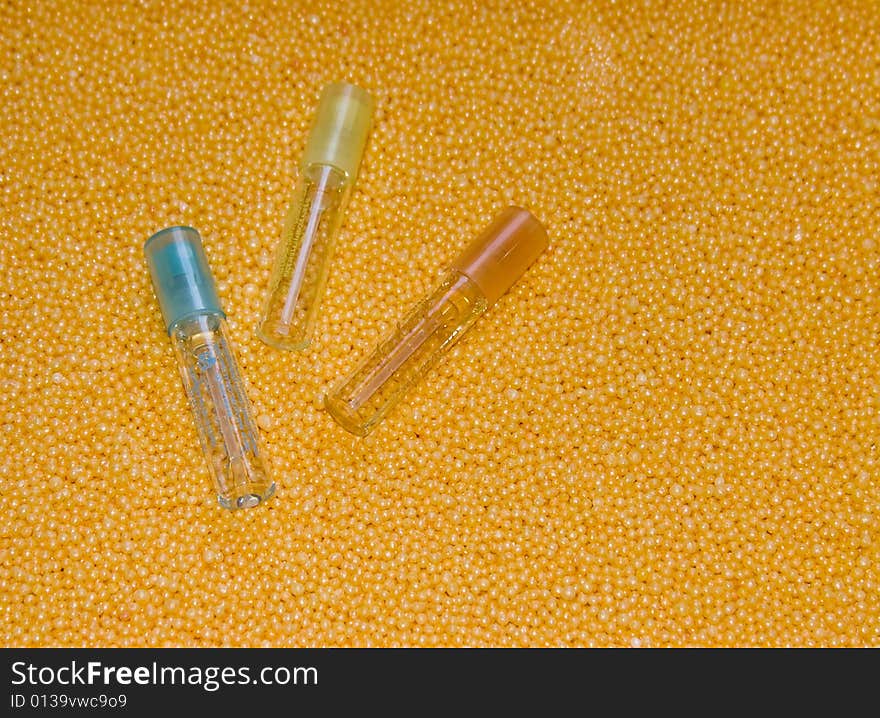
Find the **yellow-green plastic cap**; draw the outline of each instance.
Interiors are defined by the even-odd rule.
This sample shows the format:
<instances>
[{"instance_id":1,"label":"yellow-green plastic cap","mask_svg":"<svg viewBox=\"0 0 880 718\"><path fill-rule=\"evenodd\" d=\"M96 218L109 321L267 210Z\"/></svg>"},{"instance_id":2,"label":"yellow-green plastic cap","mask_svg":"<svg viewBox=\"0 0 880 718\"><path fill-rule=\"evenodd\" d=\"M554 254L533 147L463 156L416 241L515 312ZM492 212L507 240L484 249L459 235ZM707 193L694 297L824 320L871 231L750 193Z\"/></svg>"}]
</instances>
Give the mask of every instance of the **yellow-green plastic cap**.
<instances>
[{"instance_id":1,"label":"yellow-green plastic cap","mask_svg":"<svg viewBox=\"0 0 880 718\"><path fill-rule=\"evenodd\" d=\"M303 169L315 163L335 166L353 180L356 176L367 143L375 103L371 95L360 87L344 82L335 82L324 87L302 160Z\"/></svg>"}]
</instances>

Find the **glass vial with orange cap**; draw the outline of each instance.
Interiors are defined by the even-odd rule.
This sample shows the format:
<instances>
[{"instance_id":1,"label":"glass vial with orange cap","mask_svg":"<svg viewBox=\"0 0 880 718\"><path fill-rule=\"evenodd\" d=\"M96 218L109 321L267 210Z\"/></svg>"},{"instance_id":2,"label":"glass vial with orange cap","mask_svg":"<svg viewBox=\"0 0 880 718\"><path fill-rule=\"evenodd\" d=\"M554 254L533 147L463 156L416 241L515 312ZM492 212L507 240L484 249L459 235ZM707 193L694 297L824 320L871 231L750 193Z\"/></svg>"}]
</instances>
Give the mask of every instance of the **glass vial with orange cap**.
<instances>
[{"instance_id":1,"label":"glass vial with orange cap","mask_svg":"<svg viewBox=\"0 0 880 718\"><path fill-rule=\"evenodd\" d=\"M340 82L327 85L323 90L301 163L299 177L283 228L281 240L268 286L268 293L256 335L268 345L281 350L303 350L310 344L335 242L366 145L372 120L374 101L368 92L352 84Z\"/></svg>"},{"instance_id":2,"label":"glass vial with orange cap","mask_svg":"<svg viewBox=\"0 0 880 718\"><path fill-rule=\"evenodd\" d=\"M542 224L527 210L517 207L508 207L455 259L445 277L428 297L416 305L391 335L325 398L325 408L342 427L359 436L366 436L431 368L479 317L509 289L548 246L548 236Z\"/></svg>"}]
</instances>

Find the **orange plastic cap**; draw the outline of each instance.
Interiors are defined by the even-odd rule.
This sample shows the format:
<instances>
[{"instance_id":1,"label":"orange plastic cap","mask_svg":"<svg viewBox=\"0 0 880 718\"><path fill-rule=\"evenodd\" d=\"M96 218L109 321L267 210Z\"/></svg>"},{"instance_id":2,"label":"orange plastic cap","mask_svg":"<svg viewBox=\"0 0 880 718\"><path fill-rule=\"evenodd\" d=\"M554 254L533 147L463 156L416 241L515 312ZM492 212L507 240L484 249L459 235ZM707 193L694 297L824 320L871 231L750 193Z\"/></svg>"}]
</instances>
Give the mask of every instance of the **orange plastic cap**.
<instances>
[{"instance_id":1,"label":"orange plastic cap","mask_svg":"<svg viewBox=\"0 0 880 718\"><path fill-rule=\"evenodd\" d=\"M454 260L452 267L468 277L479 287L491 305L509 289L548 246L548 237L545 227L528 211L514 205L502 211L483 232Z\"/></svg>"}]
</instances>

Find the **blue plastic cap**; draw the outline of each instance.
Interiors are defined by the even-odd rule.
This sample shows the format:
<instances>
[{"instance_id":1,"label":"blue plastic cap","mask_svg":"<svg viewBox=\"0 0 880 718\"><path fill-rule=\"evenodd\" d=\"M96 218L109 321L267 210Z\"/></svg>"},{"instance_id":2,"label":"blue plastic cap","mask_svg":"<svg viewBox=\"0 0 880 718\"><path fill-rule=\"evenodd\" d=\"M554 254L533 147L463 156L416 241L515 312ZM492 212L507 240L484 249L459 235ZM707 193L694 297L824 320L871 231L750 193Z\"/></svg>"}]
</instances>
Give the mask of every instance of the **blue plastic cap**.
<instances>
[{"instance_id":1,"label":"blue plastic cap","mask_svg":"<svg viewBox=\"0 0 880 718\"><path fill-rule=\"evenodd\" d=\"M206 257L199 233L195 229L185 226L173 226L160 231L150 237L144 245L144 251L155 291L169 335L175 324L184 319L204 314L218 314L225 317L221 307L216 285Z\"/></svg>"}]
</instances>

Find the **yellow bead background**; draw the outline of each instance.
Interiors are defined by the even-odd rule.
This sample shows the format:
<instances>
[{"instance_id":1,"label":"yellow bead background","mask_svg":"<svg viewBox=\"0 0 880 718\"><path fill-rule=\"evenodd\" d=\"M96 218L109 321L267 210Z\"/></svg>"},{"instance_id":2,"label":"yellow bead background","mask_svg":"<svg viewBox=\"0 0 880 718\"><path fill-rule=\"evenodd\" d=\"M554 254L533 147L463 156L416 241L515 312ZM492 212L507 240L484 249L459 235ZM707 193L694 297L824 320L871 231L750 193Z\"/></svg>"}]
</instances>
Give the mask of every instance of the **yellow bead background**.
<instances>
[{"instance_id":1,"label":"yellow bead background","mask_svg":"<svg viewBox=\"0 0 880 718\"><path fill-rule=\"evenodd\" d=\"M434 2L250 2L12 2L0 6L0 210L0 644L48 646L363 646L880 646L880 448L880 236L880 16L875 2ZM203 236L280 489L270 504L234 515L217 506L143 260L142 243L151 233L178 222L195 226ZM336 426L322 408L322 395L434 284L444 263L510 202L530 208L548 227L552 246L521 282L472 329L425 382L369 438L357 439ZM372 90L379 102L372 137L339 242L314 346L304 354L282 354L259 343L253 332L300 153L321 86L343 78Z\"/></svg>"}]
</instances>

